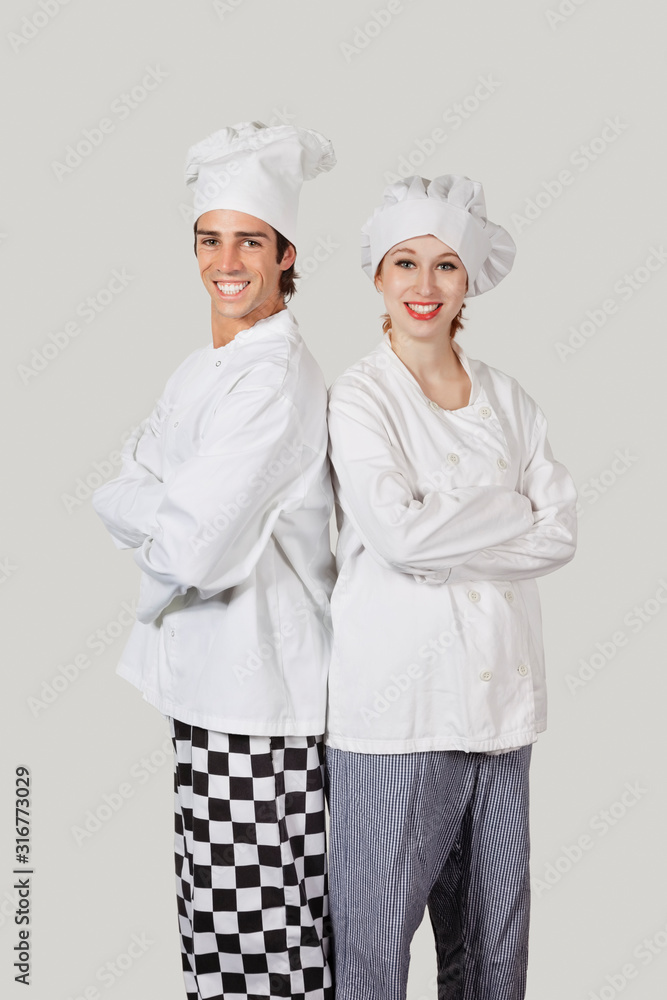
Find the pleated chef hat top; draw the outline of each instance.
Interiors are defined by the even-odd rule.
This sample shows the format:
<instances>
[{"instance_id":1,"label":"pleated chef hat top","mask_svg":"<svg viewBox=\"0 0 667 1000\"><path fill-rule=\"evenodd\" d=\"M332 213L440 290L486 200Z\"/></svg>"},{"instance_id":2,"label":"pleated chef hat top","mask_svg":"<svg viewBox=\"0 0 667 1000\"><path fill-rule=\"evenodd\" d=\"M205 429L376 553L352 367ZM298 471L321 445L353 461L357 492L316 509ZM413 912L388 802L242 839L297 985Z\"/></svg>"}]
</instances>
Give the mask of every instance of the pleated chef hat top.
<instances>
[{"instance_id":1,"label":"pleated chef hat top","mask_svg":"<svg viewBox=\"0 0 667 1000\"><path fill-rule=\"evenodd\" d=\"M362 268L373 281L378 265L387 251L402 241L422 235L433 235L453 249L459 256L468 274L468 297L480 294L497 285L511 269L516 251L516 246L510 234L502 227L487 220L484 194L481 184L463 176L443 175L430 181L419 176L408 177L385 188L383 202L362 227Z\"/></svg>"},{"instance_id":2,"label":"pleated chef hat top","mask_svg":"<svg viewBox=\"0 0 667 1000\"><path fill-rule=\"evenodd\" d=\"M298 201L303 182L331 169L337 163L331 142L318 132L290 125L270 126L257 121L241 123L218 130L189 149L186 161L186 184L194 190L194 222L206 211L217 209L231 209L262 219L294 244L296 240Z\"/></svg>"}]
</instances>

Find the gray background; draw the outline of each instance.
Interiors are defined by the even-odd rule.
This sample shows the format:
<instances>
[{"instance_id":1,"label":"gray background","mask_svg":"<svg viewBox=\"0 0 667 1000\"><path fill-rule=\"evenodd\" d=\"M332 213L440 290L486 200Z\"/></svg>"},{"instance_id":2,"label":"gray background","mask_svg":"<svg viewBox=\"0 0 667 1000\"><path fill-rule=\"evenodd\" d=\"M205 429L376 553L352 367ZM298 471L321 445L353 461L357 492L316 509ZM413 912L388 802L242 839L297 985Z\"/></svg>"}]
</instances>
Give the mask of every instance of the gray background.
<instances>
[{"instance_id":1,"label":"gray background","mask_svg":"<svg viewBox=\"0 0 667 1000\"><path fill-rule=\"evenodd\" d=\"M171 763L164 721L113 671L129 629L122 605L136 598L139 577L130 555L117 553L86 497L87 483L110 478L124 434L149 412L170 371L210 336L209 301L198 278L182 171L187 147L223 125L254 119L315 127L333 140L340 164L304 189L298 250L304 278L292 308L328 382L378 341L381 301L358 266L358 230L404 157L422 174L463 173L484 183L490 217L512 231L519 248L514 273L495 291L469 303L464 350L516 376L548 414L552 446L580 486L580 547L575 562L541 583L550 687L550 728L535 747L532 772L533 900L529 1000L656 1000L667 978L667 916L664 838L664 646L667 557L664 542L664 322L659 310L667 269L651 251L667 239L664 196L664 11L650 0L560 0L448 3L426 0L307 2L131 0L41 0L10 0L2 9L2 91L6 99L0 241L4 299L4 503L0 547L5 646L0 802L0 980L3 997L27 995L13 980L14 767L26 763L33 772L33 999L179 1000L183 994L172 873ZM431 929L424 924L414 941L409 1000L436 1000ZM78 165L57 177L57 163L104 117L114 126ZM126 273L126 287L112 297L104 292L114 270ZM152 89L119 106L152 68ZM89 321L77 309L90 296L101 310Z\"/></svg>"}]
</instances>

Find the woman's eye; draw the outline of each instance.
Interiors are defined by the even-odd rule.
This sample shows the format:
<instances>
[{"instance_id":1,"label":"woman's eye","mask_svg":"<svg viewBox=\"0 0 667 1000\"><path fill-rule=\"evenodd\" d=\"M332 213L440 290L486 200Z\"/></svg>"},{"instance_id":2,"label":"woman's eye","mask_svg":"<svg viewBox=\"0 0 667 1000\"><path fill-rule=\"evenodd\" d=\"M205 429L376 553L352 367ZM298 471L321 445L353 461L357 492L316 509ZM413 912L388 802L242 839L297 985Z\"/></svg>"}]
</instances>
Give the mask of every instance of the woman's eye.
<instances>
[{"instance_id":1,"label":"woman's eye","mask_svg":"<svg viewBox=\"0 0 667 1000\"><path fill-rule=\"evenodd\" d=\"M442 262L442 263L438 265L438 267L450 269L457 269L455 265L449 262Z\"/></svg>"},{"instance_id":2,"label":"woman's eye","mask_svg":"<svg viewBox=\"0 0 667 1000\"><path fill-rule=\"evenodd\" d=\"M409 260L401 260L396 262L397 266L402 267L404 264L408 267L413 267L415 263Z\"/></svg>"}]
</instances>

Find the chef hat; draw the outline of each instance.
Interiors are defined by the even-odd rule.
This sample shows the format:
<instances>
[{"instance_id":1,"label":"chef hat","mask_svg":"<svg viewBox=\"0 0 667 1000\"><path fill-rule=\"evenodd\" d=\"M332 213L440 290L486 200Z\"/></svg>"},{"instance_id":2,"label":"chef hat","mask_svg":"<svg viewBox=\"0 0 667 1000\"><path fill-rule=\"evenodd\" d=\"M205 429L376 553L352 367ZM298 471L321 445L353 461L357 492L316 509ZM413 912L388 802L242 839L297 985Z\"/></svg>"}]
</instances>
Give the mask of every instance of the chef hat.
<instances>
[{"instance_id":1,"label":"chef hat","mask_svg":"<svg viewBox=\"0 0 667 1000\"><path fill-rule=\"evenodd\" d=\"M194 190L194 222L205 212L215 209L232 209L257 217L268 223L291 242L295 244L298 201L302 183L332 168L336 161L331 142L318 132L289 125L267 126L258 121L240 123L215 132L189 149L186 161L186 184Z\"/></svg>"},{"instance_id":2,"label":"chef hat","mask_svg":"<svg viewBox=\"0 0 667 1000\"><path fill-rule=\"evenodd\" d=\"M362 228L362 268L372 280L385 253L399 242L422 235L434 235L458 254L468 274L468 297L480 294L497 285L511 269L517 246L507 231L487 219L484 195L481 184L463 176L445 175L430 181L416 175L385 187L383 204L378 207Z\"/></svg>"}]
</instances>

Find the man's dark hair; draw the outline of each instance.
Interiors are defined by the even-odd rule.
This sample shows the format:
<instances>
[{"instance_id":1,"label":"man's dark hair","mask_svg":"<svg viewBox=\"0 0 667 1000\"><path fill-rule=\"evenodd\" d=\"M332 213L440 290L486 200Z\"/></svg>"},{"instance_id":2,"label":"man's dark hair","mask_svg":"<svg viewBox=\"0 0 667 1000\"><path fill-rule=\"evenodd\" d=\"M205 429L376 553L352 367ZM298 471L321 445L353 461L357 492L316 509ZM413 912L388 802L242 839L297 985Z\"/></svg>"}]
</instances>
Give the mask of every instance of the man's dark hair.
<instances>
[{"instance_id":1,"label":"man's dark hair","mask_svg":"<svg viewBox=\"0 0 667 1000\"><path fill-rule=\"evenodd\" d=\"M288 302L296 292L296 281L300 276L295 270L294 263L291 267L281 273L279 284L279 289L285 302ZM276 259L277 263L281 262L287 249L291 244L284 236L272 227L271 228L276 238ZM195 257L197 254L197 222L195 222L193 227L194 239L194 247Z\"/></svg>"}]
</instances>

